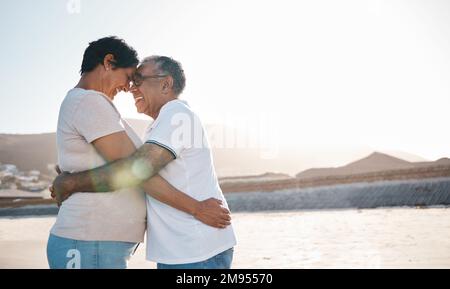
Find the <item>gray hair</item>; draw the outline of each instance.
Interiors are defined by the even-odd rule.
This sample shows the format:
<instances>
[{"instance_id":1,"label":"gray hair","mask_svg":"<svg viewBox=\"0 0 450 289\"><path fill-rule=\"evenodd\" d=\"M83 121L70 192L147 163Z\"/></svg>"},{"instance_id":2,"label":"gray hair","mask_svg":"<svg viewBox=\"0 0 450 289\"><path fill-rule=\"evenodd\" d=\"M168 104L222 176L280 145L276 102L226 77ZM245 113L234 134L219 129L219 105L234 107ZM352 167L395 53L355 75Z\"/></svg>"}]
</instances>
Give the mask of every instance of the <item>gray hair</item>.
<instances>
[{"instance_id":1,"label":"gray hair","mask_svg":"<svg viewBox=\"0 0 450 289\"><path fill-rule=\"evenodd\" d=\"M180 62L177 61L172 58L165 56L161 56L155 55L157 56L151 56L144 59L141 64L145 64L150 62L154 63L159 73L166 75L170 75L173 80L173 90L177 96L182 93L185 87L186 81L185 75Z\"/></svg>"}]
</instances>

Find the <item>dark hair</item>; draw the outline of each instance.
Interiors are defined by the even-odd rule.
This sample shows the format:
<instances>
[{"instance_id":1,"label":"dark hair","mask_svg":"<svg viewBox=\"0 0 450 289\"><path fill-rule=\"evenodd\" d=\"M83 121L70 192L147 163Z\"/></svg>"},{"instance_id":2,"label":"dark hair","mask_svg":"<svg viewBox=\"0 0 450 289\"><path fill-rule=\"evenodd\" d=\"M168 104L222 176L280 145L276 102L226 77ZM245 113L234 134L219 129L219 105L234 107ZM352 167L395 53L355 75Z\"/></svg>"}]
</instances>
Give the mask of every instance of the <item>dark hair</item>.
<instances>
[{"instance_id":1,"label":"dark hair","mask_svg":"<svg viewBox=\"0 0 450 289\"><path fill-rule=\"evenodd\" d=\"M177 61L172 58L165 56L151 56L144 59L143 64L150 61L154 62L156 66L160 73L170 75L173 79L174 83L173 86L173 90L177 96L182 93L185 87L186 81L185 75L180 62Z\"/></svg>"},{"instance_id":2,"label":"dark hair","mask_svg":"<svg viewBox=\"0 0 450 289\"><path fill-rule=\"evenodd\" d=\"M105 56L109 54L115 55L114 56L113 68L125 68L132 67L136 66L139 62L137 52L122 39L120 39L115 36L111 36L109 37L105 37L89 43L89 45L84 52L82 64L80 72L81 74L93 71L99 64L103 64Z\"/></svg>"}]
</instances>

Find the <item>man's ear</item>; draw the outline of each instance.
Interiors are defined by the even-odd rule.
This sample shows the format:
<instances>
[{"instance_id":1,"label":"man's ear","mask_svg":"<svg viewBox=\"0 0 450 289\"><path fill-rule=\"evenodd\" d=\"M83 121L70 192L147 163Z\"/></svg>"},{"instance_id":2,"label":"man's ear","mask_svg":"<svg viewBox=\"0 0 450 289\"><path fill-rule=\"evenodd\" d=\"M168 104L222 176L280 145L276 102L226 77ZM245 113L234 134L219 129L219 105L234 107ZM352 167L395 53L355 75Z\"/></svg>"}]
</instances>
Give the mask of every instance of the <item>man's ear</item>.
<instances>
[{"instance_id":1,"label":"man's ear","mask_svg":"<svg viewBox=\"0 0 450 289\"><path fill-rule=\"evenodd\" d=\"M104 58L103 64L105 68L106 71L110 70L114 68L115 60L114 55L112 54L107 54Z\"/></svg>"},{"instance_id":2,"label":"man's ear","mask_svg":"<svg viewBox=\"0 0 450 289\"><path fill-rule=\"evenodd\" d=\"M162 83L162 92L165 94L167 94L173 87L174 82L172 77L169 74L169 76L165 78L165 79Z\"/></svg>"}]
</instances>

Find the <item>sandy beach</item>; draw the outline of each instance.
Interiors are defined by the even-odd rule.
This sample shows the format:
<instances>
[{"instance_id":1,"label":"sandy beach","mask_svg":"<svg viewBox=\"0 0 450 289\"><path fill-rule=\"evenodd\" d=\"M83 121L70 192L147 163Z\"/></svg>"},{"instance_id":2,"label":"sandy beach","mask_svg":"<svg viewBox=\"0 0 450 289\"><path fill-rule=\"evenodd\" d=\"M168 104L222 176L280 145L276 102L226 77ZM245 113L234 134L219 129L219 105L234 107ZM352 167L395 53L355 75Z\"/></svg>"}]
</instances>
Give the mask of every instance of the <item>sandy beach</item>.
<instances>
[{"instance_id":1,"label":"sandy beach","mask_svg":"<svg viewBox=\"0 0 450 289\"><path fill-rule=\"evenodd\" d=\"M450 208L432 208L426 209L404 208L384 208L380 209L354 210L275 212L245 213L235 213L233 220L239 243L235 249L234 268L450 268ZM0 268L47 268L45 249L48 232L56 217L33 217L31 218L0 218ZM129 268L155 268L155 264L145 260L144 248L142 244L129 264Z\"/></svg>"}]
</instances>

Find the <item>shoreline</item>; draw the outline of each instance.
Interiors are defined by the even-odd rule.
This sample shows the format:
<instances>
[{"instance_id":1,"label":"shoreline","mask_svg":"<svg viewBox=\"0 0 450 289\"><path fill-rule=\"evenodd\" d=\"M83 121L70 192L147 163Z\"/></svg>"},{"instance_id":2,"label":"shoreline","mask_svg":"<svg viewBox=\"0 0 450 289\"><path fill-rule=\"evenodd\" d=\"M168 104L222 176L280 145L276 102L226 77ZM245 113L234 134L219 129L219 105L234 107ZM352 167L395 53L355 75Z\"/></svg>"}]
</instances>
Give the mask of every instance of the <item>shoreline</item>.
<instances>
[{"instance_id":1,"label":"shoreline","mask_svg":"<svg viewBox=\"0 0 450 289\"><path fill-rule=\"evenodd\" d=\"M362 209L392 207L423 207L450 206L450 178L438 178L430 180L398 181L384 181L373 183L360 183L332 186L325 186L317 188L291 189L285 189L272 192L252 192L228 193L224 194L231 212L256 212L279 211L305 211L339 209ZM57 215L59 208L50 200L53 204L17 207L18 208L0 208L0 217L36 215Z\"/></svg>"},{"instance_id":2,"label":"shoreline","mask_svg":"<svg viewBox=\"0 0 450 289\"><path fill-rule=\"evenodd\" d=\"M260 214L269 215L273 214L306 213L332 213L336 212L357 211L366 211L387 210L385 211L400 210L410 209L413 210L422 210L445 209L450 209L450 205L436 205L432 206L427 206L423 207L415 206L398 206L386 207L364 208L341 208L319 209L307 209L277 210L255 211L239 211L235 212L231 211L231 215L253 215ZM0 216L0 220L30 219L41 218L41 219L50 218L54 218L57 216L53 214L44 214L40 215L27 215L5 216Z\"/></svg>"}]
</instances>

